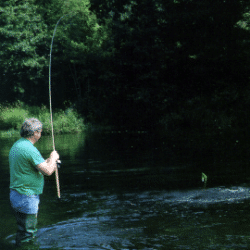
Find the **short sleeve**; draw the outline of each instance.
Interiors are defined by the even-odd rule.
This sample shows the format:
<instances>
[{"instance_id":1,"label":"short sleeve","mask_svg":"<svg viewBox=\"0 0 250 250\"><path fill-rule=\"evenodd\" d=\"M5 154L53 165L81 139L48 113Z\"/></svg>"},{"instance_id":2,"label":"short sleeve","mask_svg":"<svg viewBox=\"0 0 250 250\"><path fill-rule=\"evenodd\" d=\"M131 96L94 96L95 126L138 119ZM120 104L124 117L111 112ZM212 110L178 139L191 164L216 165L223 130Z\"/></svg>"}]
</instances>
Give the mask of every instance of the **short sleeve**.
<instances>
[{"instance_id":1,"label":"short sleeve","mask_svg":"<svg viewBox=\"0 0 250 250\"><path fill-rule=\"evenodd\" d=\"M45 162L45 160L42 156L40 152L38 151L36 147L34 147L33 150L30 151L30 159L32 163L32 165L36 166L44 162Z\"/></svg>"}]
</instances>

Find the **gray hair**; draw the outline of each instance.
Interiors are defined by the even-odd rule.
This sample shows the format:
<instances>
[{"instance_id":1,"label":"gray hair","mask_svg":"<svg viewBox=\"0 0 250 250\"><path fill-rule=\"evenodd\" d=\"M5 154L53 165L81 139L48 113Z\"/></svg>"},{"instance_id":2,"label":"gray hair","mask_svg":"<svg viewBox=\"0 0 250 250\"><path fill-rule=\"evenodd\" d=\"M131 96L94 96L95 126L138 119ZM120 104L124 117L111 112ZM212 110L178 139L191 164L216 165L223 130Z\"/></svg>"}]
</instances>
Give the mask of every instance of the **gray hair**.
<instances>
[{"instance_id":1,"label":"gray hair","mask_svg":"<svg viewBox=\"0 0 250 250\"><path fill-rule=\"evenodd\" d=\"M35 131L36 131L40 132L42 129L42 124L38 119L34 118L28 118L30 119L26 119L22 125L20 132L21 137L27 138L28 137L33 136Z\"/></svg>"}]
</instances>

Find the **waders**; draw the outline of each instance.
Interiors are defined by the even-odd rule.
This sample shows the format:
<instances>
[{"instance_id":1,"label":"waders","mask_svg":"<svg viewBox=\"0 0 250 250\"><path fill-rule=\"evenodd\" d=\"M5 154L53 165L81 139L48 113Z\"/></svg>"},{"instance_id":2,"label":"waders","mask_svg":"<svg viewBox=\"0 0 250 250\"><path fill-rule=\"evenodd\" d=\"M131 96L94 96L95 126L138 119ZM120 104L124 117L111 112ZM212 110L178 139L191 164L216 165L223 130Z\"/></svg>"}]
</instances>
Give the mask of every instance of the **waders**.
<instances>
[{"instance_id":1,"label":"waders","mask_svg":"<svg viewBox=\"0 0 250 250\"><path fill-rule=\"evenodd\" d=\"M37 230L36 228L37 222L37 214L26 214L16 211L18 210L12 209L17 222L18 230L17 229L16 240L16 246L20 246L24 243L31 242L33 243L34 242Z\"/></svg>"}]
</instances>

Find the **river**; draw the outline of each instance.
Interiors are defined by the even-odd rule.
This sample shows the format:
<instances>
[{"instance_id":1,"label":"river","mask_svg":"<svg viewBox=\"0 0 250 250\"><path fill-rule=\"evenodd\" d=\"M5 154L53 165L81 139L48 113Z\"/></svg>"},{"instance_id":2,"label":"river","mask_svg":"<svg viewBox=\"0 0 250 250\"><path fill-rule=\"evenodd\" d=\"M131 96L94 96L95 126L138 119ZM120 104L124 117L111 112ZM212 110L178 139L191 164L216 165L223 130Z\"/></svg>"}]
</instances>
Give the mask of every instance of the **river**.
<instances>
[{"instance_id":1,"label":"river","mask_svg":"<svg viewBox=\"0 0 250 250\"><path fill-rule=\"evenodd\" d=\"M240 173L235 176L235 168L227 164L226 169L215 170L215 166L205 158L193 157L195 153L184 150L176 150L177 143L171 147L162 139L157 139L144 131L135 132L131 134L119 132L109 133L100 133L65 135L58 135L55 139L56 148L61 157L62 165L59 171L61 188L61 200L56 197L55 176L46 177L44 193L41 198L38 220L38 237L39 249L171 249L248 249L250 242L250 222L249 203L250 197L247 173L243 173L244 168L238 167ZM0 139L1 150L0 157L1 169L0 198L1 206L0 249L13 249L12 244L16 228L15 221L9 208L8 193L9 178L8 161L8 152L12 144L18 138L11 138ZM43 136L36 145L44 157L48 157L51 150L51 137ZM202 182L201 177L202 170L209 174L207 186Z\"/></svg>"}]
</instances>

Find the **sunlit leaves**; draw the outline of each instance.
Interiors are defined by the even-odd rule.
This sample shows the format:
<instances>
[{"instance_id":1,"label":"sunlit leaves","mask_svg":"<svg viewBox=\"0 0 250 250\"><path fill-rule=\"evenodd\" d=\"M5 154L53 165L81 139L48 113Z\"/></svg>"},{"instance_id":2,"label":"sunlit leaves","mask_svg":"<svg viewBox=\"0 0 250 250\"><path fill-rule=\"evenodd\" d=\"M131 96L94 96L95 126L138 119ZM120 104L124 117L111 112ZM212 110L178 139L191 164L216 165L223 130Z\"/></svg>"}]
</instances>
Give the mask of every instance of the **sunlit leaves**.
<instances>
[{"instance_id":1,"label":"sunlit leaves","mask_svg":"<svg viewBox=\"0 0 250 250\"><path fill-rule=\"evenodd\" d=\"M11 1L0 1L0 37L1 41L0 50L0 82L2 91L0 96L0 100L14 101L26 95L26 98L31 100L34 97L29 97L29 92L33 91L38 83L37 79L42 77L44 68L48 65L48 61L44 52L46 49L45 41L47 40L47 27L43 21L41 16L38 12L38 7L35 5L33 0L25 1L9 0Z\"/></svg>"},{"instance_id":2,"label":"sunlit leaves","mask_svg":"<svg viewBox=\"0 0 250 250\"><path fill-rule=\"evenodd\" d=\"M93 51L102 44L103 39L102 34L103 27L98 24L97 18L94 14L90 12L89 8L90 4L88 0L83 1L81 0L71 0L63 3L65 4L62 7L62 12L66 15L68 11L69 16L66 21L65 25L69 28L64 31L67 34L65 43L71 46L64 49L70 49L71 51L75 49L81 53L85 53L89 51Z\"/></svg>"},{"instance_id":3,"label":"sunlit leaves","mask_svg":"<svg viewBox=\"0 0 250 250\"><path fill-rule=\"evenodd\" d=\"M42 22L41 17L37 12L37 7L34 5L27 2L14 1L12 0L6 7L2 7L0 34L1 40L3 43L4 50L1 48L2 55L4 59L1 66L7 67L10 70L18 70L18 67L10 67L10 61L13 56L16 63L14 65L18 65L32 67L43 67L45 63L43 55L39 56L38 48L46 37L46 25ZM34 60L36 60L36 63L29 63Z\"/></svg>"}]
</instances>

